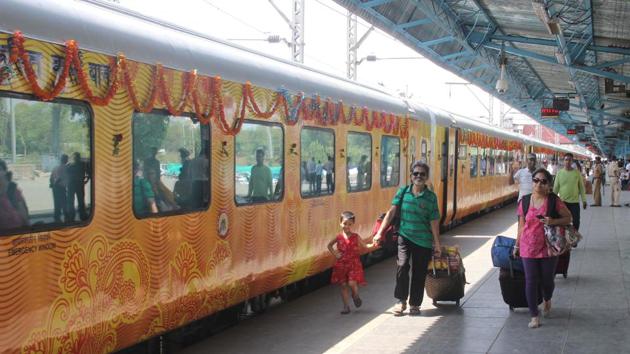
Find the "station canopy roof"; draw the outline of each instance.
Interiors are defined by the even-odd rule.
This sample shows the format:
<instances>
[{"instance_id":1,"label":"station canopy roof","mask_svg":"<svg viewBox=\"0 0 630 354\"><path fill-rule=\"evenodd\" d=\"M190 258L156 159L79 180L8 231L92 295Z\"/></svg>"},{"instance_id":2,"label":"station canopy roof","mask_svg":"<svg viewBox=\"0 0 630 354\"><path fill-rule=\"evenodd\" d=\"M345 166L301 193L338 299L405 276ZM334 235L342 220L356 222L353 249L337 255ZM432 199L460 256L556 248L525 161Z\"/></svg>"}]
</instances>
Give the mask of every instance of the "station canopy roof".
<instances>
[{"instance_id":1,"label":"station canopy roof","mask_svg":"<svg viewBox=\"0 0 630 354\"><path fill-rule=\"evenodd\" d=\"M408 45L437 64L486 90L544 125L564 134L570 129L575 129L577 142L600 154L622 154L630 150L630 0L350 0L334 0L339 4ZM557 105L569 101L569 110L560 112L558 118L541 118L541 108L554 108L554 97ZM501 62L505 63L505 71L508 87L504 94L499 94L495 88L500 76Z\"/></svg>"}]
</instances>

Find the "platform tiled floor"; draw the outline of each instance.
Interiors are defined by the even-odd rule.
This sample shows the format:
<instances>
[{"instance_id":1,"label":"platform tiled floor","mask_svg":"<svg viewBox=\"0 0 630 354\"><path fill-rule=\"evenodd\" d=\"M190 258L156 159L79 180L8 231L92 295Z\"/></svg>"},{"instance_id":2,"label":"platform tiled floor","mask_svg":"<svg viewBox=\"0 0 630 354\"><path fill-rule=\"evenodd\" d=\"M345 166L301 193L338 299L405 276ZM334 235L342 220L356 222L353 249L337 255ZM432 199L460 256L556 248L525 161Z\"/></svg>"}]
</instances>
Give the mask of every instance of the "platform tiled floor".
<instances>
[{"instance_id":1,"label":"platform tiled floor","mask_svg":"<svg viewBox=\"0 0 630 354\"><path fill-rule=\"evenodd\" d=\"M289 303L272 308L264 314L241 322L236 326L185 349L182 353L443 353L630 353L630 208L590 208L582 212L582 232L585 238L573 252L567 280L557 276L551 319L543 319L543 326L533 330L526 327L530 316L525 308L510 312L501 297L497 269L491 266L490 249L494 236L501 234L516 237L515 204L461 226L443 236L443 244L457 244L461 247L469 283L460 309L450 304L434 308L429 298L425 297L421 317L392 317L395 262L390 259L365 270L369 285L361 289L364 307L346 316L339 315L341 305L338 289L334 286L328 286ZM623 192L622 202L630 202L630 192Z\"/></svg>"}]
</instances>

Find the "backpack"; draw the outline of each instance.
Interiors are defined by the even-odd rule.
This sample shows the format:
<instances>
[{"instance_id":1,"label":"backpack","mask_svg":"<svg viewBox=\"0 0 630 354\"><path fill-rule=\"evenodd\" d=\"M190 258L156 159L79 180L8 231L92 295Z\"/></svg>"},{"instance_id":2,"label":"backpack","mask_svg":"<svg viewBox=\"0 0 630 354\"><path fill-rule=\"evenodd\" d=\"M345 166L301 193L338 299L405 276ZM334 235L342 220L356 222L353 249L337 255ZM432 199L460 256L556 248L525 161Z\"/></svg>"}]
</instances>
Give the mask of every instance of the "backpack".
<instances>
[{"instance_id":1,"label":"backpack","mask_svg":"<svg viewBox=\"0 0 630 354\"><path fill-rule=\"evenodd\" d=\"M547 211L547 216L553 218L559 218L560 216L556 210L556 202L557 204L556 198L560 198L555 194L550 192L548 196ZM524 218L527 214L531 200L532 193L527 195L523 196L521 200L522 204Z\"/></svg>"}]
</instances>

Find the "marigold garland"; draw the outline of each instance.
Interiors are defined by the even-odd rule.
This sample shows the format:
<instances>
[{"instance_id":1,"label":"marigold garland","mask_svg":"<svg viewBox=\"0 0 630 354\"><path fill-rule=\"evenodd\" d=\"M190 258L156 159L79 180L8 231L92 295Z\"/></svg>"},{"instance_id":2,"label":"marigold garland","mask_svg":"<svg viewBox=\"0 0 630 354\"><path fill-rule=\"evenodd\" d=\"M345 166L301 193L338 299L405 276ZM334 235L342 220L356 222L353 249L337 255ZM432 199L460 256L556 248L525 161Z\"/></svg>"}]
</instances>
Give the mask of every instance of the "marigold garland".
<instances>
[{"instance_id":1,"label":"marigold garland","mask_svg":"<svg viewBox=\"0 0 630 354\"><path fill-rule=\"evenodd\" d=\"M121 53L116 58L110 58L109 69L109 86L103 98L96 96L90 86L87 76L80 59L78 44L73 39L65 42L65 54L63 68L51 90L47 91L39 85L30 57L25 48L25 38L19 30L13 33L9 62L17 66L21 64L25 78L36 96L43 101L50 101L56 98L65 87L72 67L76 70L79 86L87 101L98 106L108 105L121 87L125 89L134 110L143 113L151 112L160 100L171 115L180 116L189 105L201 124L209 124L212 119L225 135L236 135L242 127L248 109L257 117L265 119L271 118L281 108L287 125L295 125L300 117L306 121L313 121L320 126L335 125L340 122L344 124L365 125L365 130L370 131L374 128L381 129L387 134L392 133L406 139L408 134L409 117L405 117L405 121L401 129L401 118L391 113L372 111L370 121L370 111L364 106L359 114L357 107L351 106L347 116L341 99L336 104L328 97L322 105L321 98L317 95L311 98L305 98L303 93L299 93L291 100L289 94L283 89L275 91L271 106L264 112L255 99L251 83L247 82L242 85L242 98L231 124L227 122L223 103L222 82L220 77L199 77L195 69L183 74L181 95L177 103L173 102L166 80L164 67L159 63L153 65L150 86L151 91L145 103L140 104L133 82L133 78L125 56Z\"/></svg>"}]
</instances>

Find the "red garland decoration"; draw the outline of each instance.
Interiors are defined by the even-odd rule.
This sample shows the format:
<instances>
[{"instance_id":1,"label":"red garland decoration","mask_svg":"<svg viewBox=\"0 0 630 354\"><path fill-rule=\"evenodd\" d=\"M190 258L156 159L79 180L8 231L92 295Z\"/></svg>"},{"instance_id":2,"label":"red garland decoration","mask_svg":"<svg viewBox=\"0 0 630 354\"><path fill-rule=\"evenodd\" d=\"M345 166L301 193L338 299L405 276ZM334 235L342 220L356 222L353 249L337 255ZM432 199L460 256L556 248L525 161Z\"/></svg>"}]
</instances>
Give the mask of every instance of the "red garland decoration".
<instances>
[{"instance_id":1,"label":"red garland decoration","mask_svg":"<svg viewBox=\"0 0 630 354\"><path fill-rule=\"evenodd\" d=\"M24 47L25 38L19 30L13 34L13 43L9 59L12 64L22 63L26 77L34 94L43 101L50 101L57 97L65 87L71 65L76 69L79 84L87 100L94 105L101 106L108 105L120 87L120 75L133 107L137 112L146 113L152 111L159 97L167 108L170 114L176 116L181 115L191 99L196 116L201 124L209 124L213 117L221 131L228 135L236 135L240 131L248 107L258 118L269 119L281 106L287 119L290 114L289 109L295 110L299 106L298 119L300 113L305 121L315 119L320 126L335 125L340 121L345 124L362 125L365 121L365 129L370 132L374 127L382 128L384 132L398 134L405 140L408 135L409 118L405 117L404 128L400 128L400 117L382 112L372 111L372 121L370 122L370 111L364 106L358 116L356 107L351 107L350 114L346 117L342 100L335 107L330 98L326 99L325 106L322 112L321 97L303 99L301 95L297 95L292 108L280 92L276 92L272 106L266 111L262 111L256 102L250 82L245 83L242 88L242 100L239 113L235 114L234 121L231 126L225 118L220 77L199 79L195 70L185 73L182 84L182 94L178 103L173 105L167 88L163 66L159 63L154 66L153 71L150 96L144 107L139 104L125 56L120 53L117 59L110 59L110 85L105 96L99 97L94 95L80 61L78 45L74 40L66 40L64 67L52 90L48 91L40 87L28 54ZM199 90L199 80L206 92L205 104L200 103ZM285 119L288 125L296 124L297 120Z\"/></svg>"},{"instance_id":2,"label":"red garland decoration","mask_svg":"<svg viewBox=\"0 0 630 354\"><path fill-rule=\"evenodd\" d=\"M13 46L11 49L10 60L12 64L17 64L19 58L22 62L27 80L29 83L34 94L43 101L52 101L64 89L69 72L73 54L75 50L76 44L73 40L66 41L64 65L62 72L59 77L59 79L51 91L47 91L39 86L35 73L28 54L25 49L24 44L25 39L20 31L15 31L13 38Z\"/></svg>"},{"instance_id":3,"label":"red garland decoration","mask_svg":"<svg viewBox=\"0 0 630 354\"><path fill-rule=\"evenodd\" d=\"M207 77L203 77L197 80L193 88L192 95L192 99L194 112L196 117L201 124L205 125L209 124L211 119L214 114L213 95L213 80ZM200 104L199 93L199 84L201 84L205 91L206 95L203 100L206 102L203 106Z\"/></svg>"},{"instance_id":4,"label":"red garland decoration","mask_svg":"<svg viewBox=\"0 0 630 354\"><path fill-rule=\"evenodd\" d=\"M251 84L248 80L245 84L245 91L248 97L250 104L250 108L254 113L257 117L265 119L271 118L285 101L283 96L278 92L275 93L275 96L271 107L268 111L264 112L260 109L255 99L251 85Z\"/></svg>"},{"instance_id":5,"label":"red garland decoration","mask_svg":"<svg viewBox=\"0 0 630 354\"><path fill-rule=\"evenodd\" d=\"M164 104L171 115L176 116L180 116L187 105L197 77L196 69L189 73L185 73L182 84L182 94L178 104L174 106L171 101L171 98L166 83L164 69L161 64L157 64L157 83L162 103Z\"/></svg>"},{"instance_id":6,"label":"red garland decoration","mask_svg":"<svg viewBox=\"0 0 630 354\"><path fill-rule=\"evenodd\" d=\"M110 70L109 75L109 79L110 85L106 94L102 98L94 95L90 87L81 63L78 53L78 47L75 46L73 55L72 57L73 65L77 73L79 84L85 96L89 102L97 106L104 106L108 105L119 88L119 70L120 72L119 58L111 58L109 66Z\"/></svg>"},{"instance_id":7,"label":"red garland decoration","mask_svg":"<svg viewBox=\"0 0 630 354\"><path fill-rule=\"evenodd\" d=\"M139 103L133 85L127 65L125 56L120 54L120 64L123 75L123 82L132 104L133 108L137 111L143 113L148 113L152 111L154 107L158 97L159 91L157 83L159 79L158 77L159 73L158 72L161 65L157 64L153 69L153 75L151 87L152 89L148 102L143 107Z\"/></svg>"}]
</instances>

